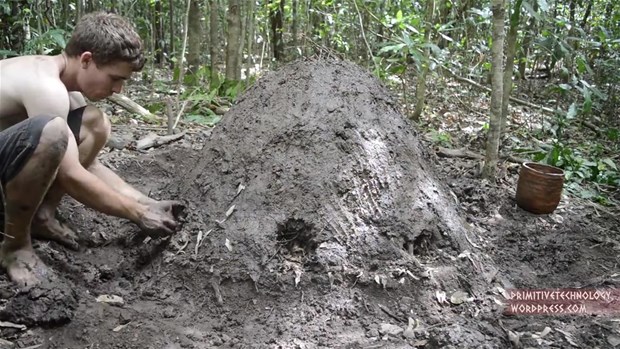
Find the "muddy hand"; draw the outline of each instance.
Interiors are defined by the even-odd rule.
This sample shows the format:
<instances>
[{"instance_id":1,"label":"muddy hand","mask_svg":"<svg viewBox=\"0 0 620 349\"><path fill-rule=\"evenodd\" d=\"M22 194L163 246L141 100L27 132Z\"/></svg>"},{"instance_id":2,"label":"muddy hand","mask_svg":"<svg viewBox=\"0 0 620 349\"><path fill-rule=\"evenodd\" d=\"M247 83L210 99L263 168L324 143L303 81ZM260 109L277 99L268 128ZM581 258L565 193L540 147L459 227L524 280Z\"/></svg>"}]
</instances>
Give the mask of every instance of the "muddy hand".
<instances>
[{"instance_id":1,"label":"muddy hand","mask_svg":"<svg viewBox=\"0 0 620 349\"><path fill-rule=\"evenodd\" d=\"M158 201L148 205L138 224L142 231L148 235L156 238L171 235L177 231L180 227L179 219L186 207L181 202L177 201Z\"/></svg>"}]
</instances>

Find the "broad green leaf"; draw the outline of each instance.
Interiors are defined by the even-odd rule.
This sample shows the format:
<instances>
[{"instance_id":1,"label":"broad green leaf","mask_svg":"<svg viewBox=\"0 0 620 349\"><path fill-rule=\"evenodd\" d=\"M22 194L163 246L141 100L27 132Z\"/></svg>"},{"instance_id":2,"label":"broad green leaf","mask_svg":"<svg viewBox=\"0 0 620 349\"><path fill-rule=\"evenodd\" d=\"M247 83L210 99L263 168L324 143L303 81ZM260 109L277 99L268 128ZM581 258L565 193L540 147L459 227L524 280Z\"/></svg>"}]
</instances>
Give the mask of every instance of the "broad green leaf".
<instances>
[{"instance_id":1,"label":"broad green leaf","mask_svg":"<svg viewBox=\"0 0 620 349\"><path fill-rule=\"evenodd\" d=\"M549 6L546 0L537 0L538 2L539 7L542 12L547 12L549 10Z\"/></svg>"},{"instance_id":2,"label":"broad green leaf","mask_svg":"<svg viewBox=\"0 0 620 349\"><path fill-rule=\"evenodd\" d=\"M589 93L586 94L588 95L584 96L585 99L583 105L583 113L585 114L589 114L592 110L592 101L591 94Z\"/></svg>"},{"instance_id":3,"label":"broad green leaf","mask_svg":"<svg viewBox=\"0 0 620 349\"><path fill-rule=\"evenodd\" d=\"M576 106L575 103L572 103L570 106L568 111L566 115L566 118L569 120L573 119L577 114Z\"/></svg>"},{"instance_id":4,"label":"broad green leaf","mask_svg":"<svg viewBox=\"0 0 620 349\"><path fill-rule=\"evenodd\" d=\"M582 165L584 166L591 167L597 167L597 163L590 161L584 161Z\"/></svg>"},{"instance_id":5,"label":"broad green leaf","mask_svg":"<svg viewBox=\"0 0 620 349\"><path fill-rule=\"evenodd\" d=\"M611 128L607 130L607 137L612 141L618 141L620 138L620 130L613 128Z\"/></svg>"},{"instance_id":6,"label":"broad green leaf","mask_svg":"<svg viewBox=\"0 0 620 349\"><path fill-rule=\"evenodd\" d=\"M380 49L378 53L381 54L381 53L390 52L397 52L401 50L403 50L401 49L407 45L403 43L398 43L400 44L386 46Z\"/></svg>"},{"instance_id":7,"label":"broad green leaf","mask_svg":"<svg viewBox=\"0 0 620 349\"><path fill-rule=\"evenodd\" d=\"M586 189L582 189L579 193L579 196L584 199L589 199L593 198L597 196L597 193L591 190Z\"/></svg>"},{"instance_id":8,"label":"broad green leaf","mask_svg":"<svg viewBox=\"0 0 620 349\"><path fill-rule=\"evenodd\" d=\"M609 158L606 158L601 161L604 163L608 166L615 171L618 171L618 169L616 165L613 161L613 160Z\"/></svg>"},{"instance_id":9,"label":"broad green leaf","mask_svg":"<svg viewBox=\"0 0 620 349\"><path fill-rule=\"evenodd\" d=\"M541 18L540 14L536 11L534 9L530 3L525 1L524 1L522 5L523 7L530 15L538 20L542 19Z\"/></svg>"},{"instance_id":10,"label":"broad green leaf","mask_svg":"<svg viewBox=\"0 0 620 349\"><path fill-rule=\"evenodd\" d=\"M439 35L443 36L441 37L450 42L453 42L453 39L446 35L440 32L439 31Z\"/></svg>"},{"instance_id":11,"label":"broad green leaf","mask_svg":"<svg viewBox=\"0 0 620 349\"><path fill-rule=\"evenodd\" d=\"M396 14L396 19L398 22L402 22L403 18L403 15L402 10L399 10Z\"/></svg>"},{"instance_id":12,"label":"broad green leaf","mask_svg":"<svg viewBox=\"0 0 620 349\"><path fill-rule=\"evenodd\" d=\"M558 86L561 90L565 91L569 91L571 88L571 86L567 84L559 84Z\"/></svg>"},{"instance_id":13,"label":"broad green leaf","mask_svg":"<svg viewBox=\"0 0 620 349\"><path fill-rule=\"evenodd\" d=\"M586 71L586 63L582 56L578 56L576 60L577 65L577 69L580 74L584 74Z\"/></svg>"},{"instance_id":14,"label":"broad green leaf","mask_svg":"<svg viewBox=\"0 0 620 349\"><path fill-rule=\"evenodd\" d=\"M403 33L403 40L406 45L411 47L412 45L413 47L413 41L411 39L410 35L406 34L408 33Z\"/></svg>"}]
</instances>

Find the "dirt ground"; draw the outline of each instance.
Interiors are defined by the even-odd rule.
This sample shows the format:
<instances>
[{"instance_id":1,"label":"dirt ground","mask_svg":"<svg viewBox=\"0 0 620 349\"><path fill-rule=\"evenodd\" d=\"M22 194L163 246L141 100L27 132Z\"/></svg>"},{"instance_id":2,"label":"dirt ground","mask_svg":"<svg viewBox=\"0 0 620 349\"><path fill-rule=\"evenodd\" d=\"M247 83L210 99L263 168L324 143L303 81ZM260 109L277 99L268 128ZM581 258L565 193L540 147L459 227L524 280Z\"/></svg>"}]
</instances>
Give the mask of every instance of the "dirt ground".
<instances>
[{"instance_id":1,"label":"dirt ground","mask_svg":"<svg viewBox=\"0 0 620 349\"><path fill-rule=\"evenodd\" d=\"M0 334L0 348L491 348L610 348L620 345L620 315L504 315L502 289L519 288L618 287L620 280L618 215L565 195L554 215L532 215L517 207L514 197L519 165L503 164L496 182L480 181L474 160L439 158L398 111L395 99L377 80L351 63L325 61L298 62L266 75L249 90L213 130L195 130L174 144L144 152L132 150L106 150L101 160L138 188L156 198L185 200L189 210L182 230L170 239L153 240L140 235L133 224L98 214L67 198L59 211L82 237L82 251L71 251L53 242L34 241L37 252L57 276L51 281L31 290L16 290L4 274L0 274ZM145 130L120 126L116 131L139 137Z\"/></svg>"}]
</instances>

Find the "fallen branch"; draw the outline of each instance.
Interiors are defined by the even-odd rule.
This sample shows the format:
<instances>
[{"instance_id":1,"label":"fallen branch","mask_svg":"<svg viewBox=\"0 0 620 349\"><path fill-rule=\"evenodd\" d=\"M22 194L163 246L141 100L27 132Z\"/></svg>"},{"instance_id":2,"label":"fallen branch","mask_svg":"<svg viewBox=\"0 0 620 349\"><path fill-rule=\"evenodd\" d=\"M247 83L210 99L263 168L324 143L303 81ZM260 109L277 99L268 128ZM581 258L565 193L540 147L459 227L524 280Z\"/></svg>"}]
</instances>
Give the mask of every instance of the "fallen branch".
<instances>
[{"instance_id":1,"label":"fallen branch","mask_svg":"<svg viewBox=\"0 0 620 349\"><path fill-rule=\"evenodd\" d=\"M455 158L457 157L461 158L465 158L477 160L484 160L485 156L469 150L465 148L458 149L454 149L446 148L439 147L437 151L437 155L441 157ZM510 155L506 156L500 156L500 158L508 161L512 163L516 163L520 164L529 160L527 160Z\"/></svg>"},{"instance_id":2,"label":"fallen branch","mask_svg":"<svg viewBox=\"0 0 620 349\"><path fill-rule=\"evenodd\" d=\"M459 81L467 83L485 91L491 92L491 89L476 82L470 79L465 78L457 75L449 69L445 69L453 78ZM546 107L534 104L530 102L516 98L511 96L510 100L518 104L524 105L536 109L541 110L548 113L554 114L555 112L553 109Z\"/></svg>"},{"instance_id":3,"label":"fallen branch","mask_svg":"<svg viewBox=\"0 0 620 349\"><path fill-rule=\"evenodd\" d=\"M583 125L590 129L598 135L603 135L603 131L591 122L583 120Z\"/></svg>"},{"instance_id":4,"label":"fallen branch","mask_svg":"<svg viewBox=\"0 0 620 349\"><path fill-rule=\"evenodd\" d=\"M162 136L152 133L148 134L145 138L138 140L135 147L138 150L145 150L154 147L158 147L165 144L178 140L184 137L186 133L185 131L177 134Z\"/></svg>"},{"instance_id":5,"label":"fallen branch","mask_svg":"<svg viewBox=\"0 0 620 349\"><path fill-rule=\"evenodd\" d=\"M120 94L114 94L107 99L118 105L133 113L149 118L154 118L155 116L146 109L129 98L124 95Z\"/></svg>"}]
</instances>

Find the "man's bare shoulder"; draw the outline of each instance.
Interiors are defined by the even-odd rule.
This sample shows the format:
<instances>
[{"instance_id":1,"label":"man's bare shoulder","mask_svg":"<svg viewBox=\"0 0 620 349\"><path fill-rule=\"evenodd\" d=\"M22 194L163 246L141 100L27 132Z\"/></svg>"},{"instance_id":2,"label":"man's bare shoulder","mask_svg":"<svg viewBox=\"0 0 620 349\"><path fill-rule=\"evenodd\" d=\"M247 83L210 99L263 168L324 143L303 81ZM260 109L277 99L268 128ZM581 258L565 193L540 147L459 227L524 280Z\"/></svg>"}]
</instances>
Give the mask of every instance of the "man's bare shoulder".
<instances>
[{"instance_id":1,"label":"man's bare shoulder","mask_svg":"<svg viewBox=\"0 0 620 349\"><path fill-rule=\"evenodd\" d=\"M60 69L57 58L53 56L34 56L23 56L0 60L0 73L3 79L3 82L8 82L4 79L9 79L9 83L13 82L12 79L20 82L26 82L26 77L34 77L56 79L60 81ZM33 81L32 84L37 83Z\"/></svg>"},{"instance_id":2,"label":"man's bare shoulder","mask_svg":"<svg viewBox=\"0 0 620 349\"><path fill-rule=\"evenodd\" d=\"M0 85L0 99L2 102L0 106L0 118L9 115L23 114L28 107L26 102L36 100L37 96L54 96L65 95L68 101L68 92L60 78L60 68L57 57L51 56L22 56L4 60L0 60L0 80L3 82Z\"/></svg>"}]
</instances>

